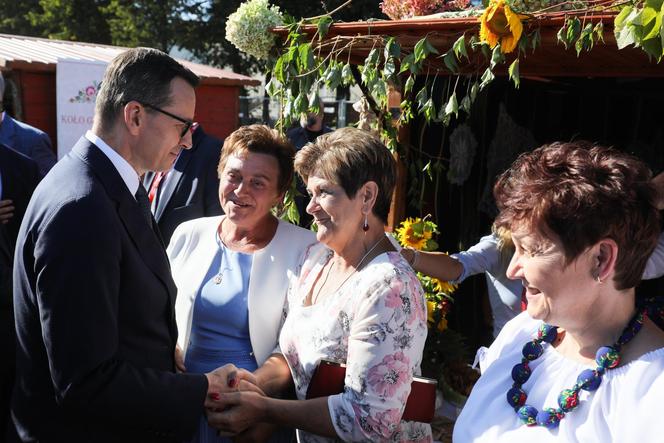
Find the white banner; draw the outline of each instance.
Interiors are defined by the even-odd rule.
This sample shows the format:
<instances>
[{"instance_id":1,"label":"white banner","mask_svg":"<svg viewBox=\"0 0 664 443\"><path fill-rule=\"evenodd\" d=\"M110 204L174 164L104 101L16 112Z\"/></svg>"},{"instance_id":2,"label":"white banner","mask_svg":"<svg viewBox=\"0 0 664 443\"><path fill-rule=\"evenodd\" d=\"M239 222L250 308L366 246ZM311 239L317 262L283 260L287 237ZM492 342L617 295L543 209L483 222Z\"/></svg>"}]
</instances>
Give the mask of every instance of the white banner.
<instances>
[{"instance_id":1,"label":"white banner","mask_svg":"<svg viewBox=\"0 0 664 443\"><path fill-rule=\"evenodd\" d=\"M68 153L82 135L92 127L94 108L97 92L107 64L103 62L59 59L57 63L56 74L57 130L57 140L58 160Z\"/></svg>"}]
</instances>

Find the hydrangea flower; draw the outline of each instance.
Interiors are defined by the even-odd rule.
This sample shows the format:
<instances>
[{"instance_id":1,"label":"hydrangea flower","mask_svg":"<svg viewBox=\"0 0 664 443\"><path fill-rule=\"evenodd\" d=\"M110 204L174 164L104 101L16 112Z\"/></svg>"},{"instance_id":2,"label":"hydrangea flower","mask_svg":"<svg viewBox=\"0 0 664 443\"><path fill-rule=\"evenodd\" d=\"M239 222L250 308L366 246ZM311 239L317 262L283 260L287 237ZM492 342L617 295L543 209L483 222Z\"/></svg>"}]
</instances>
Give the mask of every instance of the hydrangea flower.
<instances>
[{"instance_id":1,"label":"hydrangea flower","mask_svg":"<svg viewBox=\"0 0 664 443\"><path fill-rule=\"evenodd\" d=\"M259 59L267 59L270 51L274 45L276 36L271 33L269 29L283 24L283 17L278 6L270 6L267 0L250 0L241 4L239 8L229 16L226 25L226 39L240 50Z\"/></svg>"}]
</instances>

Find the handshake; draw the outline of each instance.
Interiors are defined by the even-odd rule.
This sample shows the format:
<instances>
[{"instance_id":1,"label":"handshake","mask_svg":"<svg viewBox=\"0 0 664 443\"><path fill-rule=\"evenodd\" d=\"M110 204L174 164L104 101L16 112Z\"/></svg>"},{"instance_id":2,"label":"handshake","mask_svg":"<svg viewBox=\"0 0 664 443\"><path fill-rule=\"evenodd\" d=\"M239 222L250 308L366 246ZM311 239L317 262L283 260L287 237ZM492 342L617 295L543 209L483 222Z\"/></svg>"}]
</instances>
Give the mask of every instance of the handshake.
<instances>
[{"instance_id":1,"label":"handshake","mask_svg":"<svg viewBox=\"0 0 664 443\"><path fill-rule=\"evenodd\" d=\"M267 440L277 427L266 423L266 395L258 385L258 380L254 374L231 364L227 364L211 372L205 374L208 380L208 389L204 405L208 424L219 431L219 435L225 437L233 437L233 441L258 441Z\"/></svg>"}]
</instances>

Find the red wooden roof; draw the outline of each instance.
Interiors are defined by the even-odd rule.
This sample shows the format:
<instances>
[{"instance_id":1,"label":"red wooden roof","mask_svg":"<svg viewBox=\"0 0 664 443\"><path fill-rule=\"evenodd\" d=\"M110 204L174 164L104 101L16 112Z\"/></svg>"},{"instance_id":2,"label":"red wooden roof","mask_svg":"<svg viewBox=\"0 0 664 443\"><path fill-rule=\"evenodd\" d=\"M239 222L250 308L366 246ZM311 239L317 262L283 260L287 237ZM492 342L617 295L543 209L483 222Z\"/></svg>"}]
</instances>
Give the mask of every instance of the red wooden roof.
<instances>
[{"instance_id":1,"label":"red wooden roof","mask_svg":"<svg viewBox=\"0 0 664 443\"><path fill-rule=\"evenodd\" d=\"M118 54L127 49L123 47L48 39L14 35L0 34L0 68L7 69L21 69L35 71L55 71L58 59L68 59L109 62ZM259 85L260 81L240 74L210 66L178 59L184 65L200 77L202 84L213 85L240 86L252 86Z\"/></svg>"},{"instance_id":2,"label":"red wooden roof","mask_svg":"<svg viewBox=\"0 0 664 443\"><path fill-rule=\"evenodd\" d=\"M641 49L629 48L618 50L613 33L613 21L616 13L605 13L593 15L589 13L578 17L585 23L602 21L604 26L604 43L598 41L590 52L582 52L578 58L574 48L567 49L557 41L557 33L563 24L565 17L564 13L555 13L527 21L524 27L524 32L529 32L539 27L541 36L541 45L534 52L530 51L520 59L520 73L522 77L664 77L664 64L651 60ZM336 48L338 49L352 37L366 36L365 40L355 38L350 50L350 61L360 65L374 46L374 40L369 37L379 35L397 37L403 51L411 52L416 42L426 35L431 43L442 52L446 52L463 32L468 36L479 34L479 22L477 17L456 18L420 18L415 19L335 23L330 27L321 47L323 53L333 48L335 38L339 37ZM483 57L471 58L471 62L461 67L462 72L482 72L486 67L487 63ZM288 35L286 28L276 28L274 32L282 36ZM344 50L338 58L341 62L348 59L348 50ZM316 26L308 26L303 29L310 34L316 31ZM507 55L508 63L502 67L504 74L514 55ZM442 63L434 61L434 67L441 68L442 73L446 72Z\"/></svg>"}]
</instances>

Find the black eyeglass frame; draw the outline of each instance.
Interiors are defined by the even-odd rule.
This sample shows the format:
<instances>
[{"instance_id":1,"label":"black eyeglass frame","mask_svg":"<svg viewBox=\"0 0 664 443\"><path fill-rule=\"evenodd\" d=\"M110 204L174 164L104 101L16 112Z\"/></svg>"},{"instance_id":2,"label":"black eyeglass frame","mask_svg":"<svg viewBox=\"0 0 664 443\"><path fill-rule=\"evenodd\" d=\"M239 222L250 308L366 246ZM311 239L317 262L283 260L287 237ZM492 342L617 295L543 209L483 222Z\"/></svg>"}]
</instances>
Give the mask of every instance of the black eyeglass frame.
<instances>
[{"instance_id":1,"label":"black eyeglass frame","mask_svg":"<svg viewBox=\"0 0 664 443\"><path fill-rule=\"evenodd\" d=\"M192 120L185 119L162 109L151 104L143 102L137 101L145 107L152 109L170 117L184 124L185 126L181 132L180 136L181 140L190 129L194 123Z\"/></svg>"}]
</instances>

